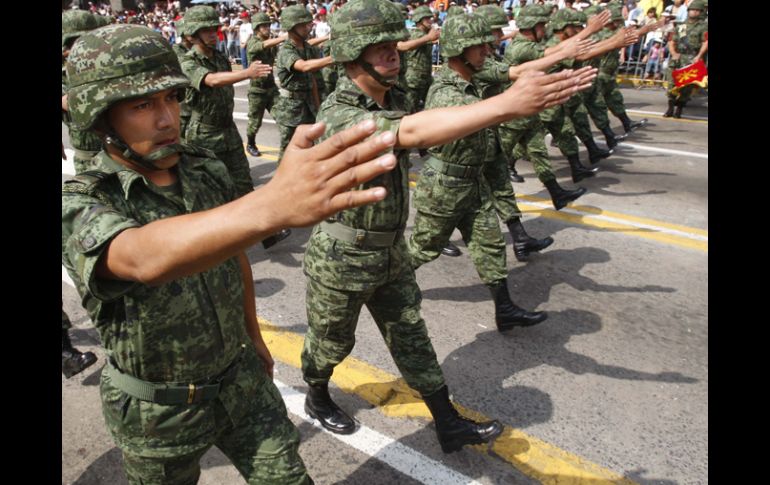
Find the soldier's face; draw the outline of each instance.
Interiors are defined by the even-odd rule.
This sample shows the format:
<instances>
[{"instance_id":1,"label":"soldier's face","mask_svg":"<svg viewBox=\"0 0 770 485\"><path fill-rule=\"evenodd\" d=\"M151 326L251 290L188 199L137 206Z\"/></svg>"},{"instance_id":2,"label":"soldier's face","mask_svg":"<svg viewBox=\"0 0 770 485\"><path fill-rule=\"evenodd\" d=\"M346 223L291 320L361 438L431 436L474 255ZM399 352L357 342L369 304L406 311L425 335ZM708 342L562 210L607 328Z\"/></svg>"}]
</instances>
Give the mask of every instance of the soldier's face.
<instances>
[{"instance_id":1,"label":"soldier's face","mask_svg":"<svg viewBox=\"0 0 770 485\"><path fill-rule=\"evenodd\" d=\"M201 43L210 48L215 48L217 41L217 27L211 27L207 28L201 29L197 32L195 37L197 37Z\"/></svg>"},{"instance_id":2,"label":"soldier's face","mask_svg":"<svg viewBox=\"0 0 770 485\"><path fill-rule=\"evenodd\" d=\"M472 65L476 69L481 69L487 56L488 56L490 51L489 44L485 43L465 48L463 52L463 55L468 63Z\"/></svg>"},{"instance_id":3,"label":"soldier's face","mask_svg":"<svg viewBox=\"0 0 770 485\"><path fill-rule=\"evenodd\" d=\"M539 23L537 24L536 24L534 29L535 35L536 40L539 41L545 37L546 30L545 23Z\"/></svg>"},{"instance_id":4,"label":"soldier's face","mask_svg":"<svg viewBox=\"0 0 770 485\"><path fill-rule=\"evenodd\" d=\"M299 36L303 40L308 38L310 33L312 29L313 23L308 21L307 23L297 25L292 29L295 34Z\"/></svg>"},{"instance_id":5,"label":"soldier's face","mask_svg":"<svg viewBox=\"0 0 770 485\"><path fill-rule=\"evenodd\" d=\"M422 19L421 19L419 23L419 24L422 28L426 32L430 30L434 22L433 18L431 17L426 17Z\"/></svg>"},{"instance_id":6,"label":"soldier's face","mask_svg":"<svg viewBox=\"0 0 770 485\"><path fill-rule=\"evenodd\" d=\"M117 103L110 108L107 114L109 124L123 141L134 151L140 155L145 156L167 145L179 142L180 120L180 107L177 94L178 89L169 89L148 96L126 100ZM179 161L179 154L175 154L155 162L156 166L164 169L172 167Z\"/></svg>"},{"instance_id":7,"label":"soldier's face","mask_svg":"<svg viewBox=\"0 0 770 485\"><path fill-rule=\"evenodd\" d=\"M270 25L268 24L262 24L258 26L258 32L261 38L265 39L269 38L270 32Z\"/></svg>"},{"instance_id":8,"label":"soldier's face","mask_svg":"<svg viewBox=\"0 0 770 485\"><path fill-rule=\"evenodd\" d=\"M396 47L397 43L394 41L390 42L383 42L371 45L366 48L362 55L363 60L372 65L376 71L384 76L389 77L398 76L400 67L400 61L397 48Z\"/></svg>"},{"instance_id":9,"label":"soldier's face","mask_svg":"<svg viewBox=\"0 0 770 485\"><path fill-rule=\"evenodd\" d=\"M698 9L688 9L688 14L689 18L696 18L700 16L702 11Z\"/></svg>"},{"instance_id":10,"label":"soldier's face","mask_svg":"<svg viewBox=\"0 0 770 485\"><path fill-rule=\"evenodd\" d=\"M501 39L504 35L502 29L492 29L492 34L495 40L494 43L495 47L497 47L500 45Z\"/></svg>"},{"instance_id":11,"label":"soldier's face","mask_svg":"<svg viewBox=\"0 0 770 485\"><path fill-rule=\"evenodd\" d=\"M567 25L564 30L566 34L567 38L570 38L577 34L576 26L572 25Z\"/></svg>"}]
</instances>

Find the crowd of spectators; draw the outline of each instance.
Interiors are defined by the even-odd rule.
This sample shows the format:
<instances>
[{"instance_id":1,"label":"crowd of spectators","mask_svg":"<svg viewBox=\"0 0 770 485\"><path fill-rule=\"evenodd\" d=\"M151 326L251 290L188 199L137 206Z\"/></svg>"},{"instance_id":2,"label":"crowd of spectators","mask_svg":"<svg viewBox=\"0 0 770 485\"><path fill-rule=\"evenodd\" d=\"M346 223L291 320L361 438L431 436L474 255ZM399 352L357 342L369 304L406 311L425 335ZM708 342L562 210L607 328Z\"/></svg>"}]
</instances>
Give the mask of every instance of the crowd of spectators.
<instances>
[{"instance_id":1,"label":"crowd of spectators","mask_svg":"<svg viewBox=\"0 0 770 485\"><path fill-rule=\"evenodd\" d=\"M621 72L652 79L660 79L670 56L667 45L668 34L673 31L675 24L687 20L687 4L691 0L624 0L622 9L626 26L643 26L663 18L668 21L663 28L650 32L637 44L626 48L621 54ZM251 17L259 12L265 12L274 20L270 28L277 36L281 30L279 20L281 8L296 3L304 4L315 20L315 36L321 37L328 34L327 14L332 14L344 4L347 0L261 0L257 2L211 2L220 15L221 27L218 33L219 40L218 49L229 56L232 63L247 66L245 47L248 39L253 33L251 26ZM113 22L143 24L159 32L172 43L179 42L175 24L184 15L179 1L159 0L154 2L138 1L136 9L114 12L108 2L87 2L88 8L93 13L113 17ZM517 31L515 19L521 7L528 4L541 3L552 5L554 10L564 8L585 9L598 0L393 0L406 4L409 14L420 5L428 5L434 13L434 23L439 29L445 20L449 7L458 6L471 14L478 6L491 3L501 6L509 16L509 27L503 31L507 34ZM436 45L434 49L434 63L440 63L440 46ZM407 28L414 28L414 23L407 19ZM506 41L501 47L501 52L505 49Z\"/></svg>"}]
</instances>

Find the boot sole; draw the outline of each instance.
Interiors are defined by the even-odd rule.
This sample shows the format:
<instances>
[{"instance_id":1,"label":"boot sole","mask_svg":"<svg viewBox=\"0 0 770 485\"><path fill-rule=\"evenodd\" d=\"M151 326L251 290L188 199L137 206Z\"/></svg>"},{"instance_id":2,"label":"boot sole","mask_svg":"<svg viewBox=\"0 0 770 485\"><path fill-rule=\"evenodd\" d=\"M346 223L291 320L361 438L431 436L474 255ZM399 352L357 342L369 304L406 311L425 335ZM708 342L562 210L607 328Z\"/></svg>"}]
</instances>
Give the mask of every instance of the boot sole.
<instances>
[{"instance_id":1,"label":"boot sole","mask_svg":"<svg viewBox=\"0 0 770 485\"><path fill-rule=\"evenodd\" d=\"M517 260L521 262L527 262L530 254L539 252L553 244L554 240L550 236L542 240L546 242L543 245L537 248L527 249L523 249L517 252L516 248L514 246L514 254Z\"/></svg>"},{"instance_id":2,"label":"boot sole","mask_svg":"<svg viewBox=\"0 0 770 485\"><path fill-rule=\"evenodd\" d=\"M542 316L533 322L525 323L524 322L520 323L509 323L502 327L499 325L497 325L498 331L502 333L509 331L517 327L530 327L538 324L543 322L543 321L547 320L548 316L547 312L542 312Z\"/></svg>"},{"instance_id":3,"label":"boot sole","mask_svg":"<svg viewBox=\"0 0 770 485\"><path fill-rule=\"evenodd\" d=\"M333 433L346 435L354 433L356 429L355 423L351 428L340 429L327 426L323 420L307 405L307 402L305 402L304 407L305 412L311 417L315 420L317 420L322 427Z\"/></svg>"},{"instance_id":4,"label":"boot sole","mask_svg":"<svg viewBox=\"0 0 770 485\"><path fill-rule=\"evenodd\" d=\"M496 430L488 436L462 440L454 440L448 443L440 443L441 448L444 453L447 454L459 451L466 445L477 445L487 443L498 437L503 432L503 428L501 425L500 428Z\"/></svg>"},{"instance_id":5,"label":"boot sole","mask_svg":"<svg viewBox=\"0 0 770 485\"><path fill-rule=\"evenodd\" d=\"M64 364L62 368L62 372L67 379L82 372L97 362L98 358L94 357L93 360L87 360L85 364L81 367L77 368L73 367L73 365Z\"/></svg>"}]
</instances>

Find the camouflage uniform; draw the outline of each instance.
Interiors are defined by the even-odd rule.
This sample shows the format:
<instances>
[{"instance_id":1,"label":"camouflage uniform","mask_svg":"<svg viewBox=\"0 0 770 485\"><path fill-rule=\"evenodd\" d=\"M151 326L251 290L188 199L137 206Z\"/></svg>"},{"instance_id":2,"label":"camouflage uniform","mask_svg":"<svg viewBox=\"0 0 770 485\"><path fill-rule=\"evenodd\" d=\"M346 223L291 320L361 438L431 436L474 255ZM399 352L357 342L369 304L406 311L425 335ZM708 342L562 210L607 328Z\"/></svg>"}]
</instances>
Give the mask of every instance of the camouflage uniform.
<instances>
[{"instance_id":1,"label":"camouflage uniform","mask_svg":"<svg viewBox=\"0 0 770 485\"><path fill-rule=\"evenodd\" d=\"M552 134L555 143L565 157L573 156L578 154L578 148L575 129L566 114L564 105L559 105L546 109L538 114L546 129ZM548 71L550 73L559 71L565 69L571 69L575 67L573 59L566 59L552 66ZM543 44L545 49L558 45L560 41L557 36L553 36Z\"/></svg>"},{"instance_id":2,"label":"camouflage uniform","mask_svg":"<svg viewBox=\"0 0 770 485\"><path fill-rule=\"evenodd\" d=\"M129 483L196 483L200 473L199 459L214 444L232 461L249 483L301 484L312 483L298 454L299 434L289 419L278 390L267 375L245 328L243 281L237 258L231 258L209 270L152 287L137 282L99 278L96 271L97 263L112 240L125 229L140 227L161 219L211 209L233 200L238 194L224 165L207 150L180 144L181 157L177 166L178 182L165 188L156 186L140 174L115 161L104 150L93 159L96 171L65 182L62 193L62 265L67 269L100 336L110 361L103 369L100 390L106 426L122 452ZM100 78L81 83L72 116L88 127L110 104L126 98L188 85L168 44L162 36L143 27L115 25L79 39L70 57L79 59L69 77L101 75L108 71L134 69L117 80Z\"/></svg>"},{"instance_id":3,"label":"camouflage uniform","mask_svg":"<svg viewBox=\"0 0 770 485\"><path fill-rule=\"evenodd\" d=\"M185 102L180 102L180 133L183 138L186 131L192 113L189 107ZM190 50L181 43L176 43L171 47L181 63L183 58L187 53ZM184 19L180 19L176 24L177 35L181 38L186 34L184 23Z\"/></svg>"},{"instance_id":4,"label":"camouflage uniform","mask_svg":"<svg viewBox=\"0 0 770 485\"><path fill-rule=\"evenodd\" d=\"M233 118L234 100L234 89L232 85L210 87L205 84L204 79L209 73L232 72L228 57L213 48L211 59L199 52L197 48L192 48L182 59L181 64L183 72L191 81L191 87L186 90L185 101L192 113L185 135L186 141L191 144L209 149L216 154L216 158L224 162L236 187L238 196L250 193L253 189L249 163L244 151L243 142ZM212 24L218 24L218 16L212 7L204 6L197 6L190 9L186 15L185 27L188 35L194 35L200 29ZM197 20L194 25L192 19ZM203 17L202 21L197 17Z\"/></svg>"},{"instance_id":5,"label":"camouflage uniform","mask_svg":"<svg viewBox=\"0 0 770 485\"><path fill-rule=\"evenodd\" d=\"M74 150L74 165L76 173L79 174L91 168L91 160L102 148L101 139L91 131L73 129L70 125L71 117L67 111L62 110L62 121L68 126L70 143ZM79 10L68 10L62 13L62 48L65 49L70 42L87 32L104 24L95 14ZM62 65L62 96L66 95L69 90L69 84L66 74L64 59Z\"/></svg>"},{"instance_id":6,"label":"camouflage uniform","mask_svg":"<svg viewBox=\"0 0 770 485\"><path fill-rule=\"evenodd\" d=\"M488 138L494 134L492 129L485 129L448 144L429 148L430 157L423 168L415 190L414 204L417 211L412 234L409 240L409 249L412 265L415 269L439 256L455 228L459 229L470 253L471 258L483 282L488 284L507 278L507 268L505 244L492 202L493 198L489 184L483 174L484 161L489 159L487 149L495 143ZM476 88L451 69L445 67L437 75L428 93L426 109L472 104L481 100Z\"/></svg>"},{"instance_id":7,"label":"camouflage uniform","mask_svg":"<svg viewBox=\"0 0 770 485\"><path fill-rule=\"evenodd\" d=\"M248 92L249 108L247 132L247 139L253 140L260 128L265 110L272 112L274 104L278 96L278 91L272 74L267 77L252 79ZM247 43L247 54L249 62L261 61L263 65L273 66L278 46L266 49L257 32L260 25L271 22L265 13L256 15L252 24L255 34L250 37Z\"/></svg>"},{"instance_id":8,"label":"camouflage uniform","mask_svg":"<svg viewBox=\"0 0 770 485\"><path fill-rule=\"evenodd\" d=\"M275 102L273 115L280 131L280 148L279 161L297 126L315 122L317 107L313 98L313 86L318 87L314 72L300 72L293 69L293 65L300 60L309 60L317 57L315 48L304 41L301 47L296 46L291 39L287 39L279 48L274 67L275 73L278 80L280 95ZM282 28L288 31L303 20L312 21L312 18L302 6L292 6L284 9L281 15ZM286 15L292 23L286 26Z\"/></svg>"},{"instance_id":9,"label":"camouflage uniform","mask_svg":"<svg viewBox=\"0 0 770 485\"><path fill-rule=\"evenodd\" d=\"M676 88L672 75L672 70L678 69L691 64L701 48L708 31L708 22L703 18L705 14L701 13L700 17L688 18L686 22L679 24L673 34L673 39L677 51L681 56L678 60L670 59L669 67L666 71L666 81L670 84L667 93L669 104L673 104L679 108L678 112L681 114L681 110L691 98L696 88L695 84L686 85L680 88ZM707 3L695 0L688 5L688 10L695 9L703 11L707 7Z\"/></svg>"},{"instance_id":10,"label":"camouflage uniform","mask_svg":"<svg viewBox=\"0 0 770 485\"><path fill-rule=\"evenodd\" d=\"M598 78L590 88L582 92L583 102L591 118L598 129L603 132L610 128L610 123L607 111L607 106L599 88ZM591 37L598 42L605 40L615 34L607 28L602 29ZM602 12L605 9L597 5L585 10L585 15L594 15ZM597 68L601 67L603 56L599 56L587 61L587 64Z\"/></svg>"},{"instance_id":11,"label":"camouflage uniform","mask_svg":"<svg viewBox=\"0 0 770 485\"><path fill-rule=\"evenodd\" d=\"M334 218L314 228L304 256L303 269L308 278L306 302L309 327L302 352L303 379L311 384L327 383L334 369L353 349L355 329L362 305L366 305L379 328L395 362L408 384L423 394L431 394L444 385L444 379L420 312L421 294L411 267L406 242L403 235L409 212L408 150L397 150L397 167L358 188L363 189L383 185L388 191L387 197L381 202L341 212ZM386 130L397 132L401 118L406 115L404 92L394 87L386 95L386 110L361 90L344 74L339 79L336 89L321 106L318 116L328 126L322 140L365 119L374 119L380 132ZM329 233L348 228L368 235L359 243L349 242ZM391 243L367 243L371 231L390 234Z\"/></svg>"},{"instance_id":12,"label":"camouflage uniform","mask_svg":"<svg viewBox=\"0 0 770 485\"><path fill-rule=\"evenodd\" d=\"M432 52L433 44L429 42L417 48L404 53L402 67L403 81L402 85L407 93L407 99L410 112L415 112L423 110L428 90L432 80ZM412 18L415 23L427 17L433 17L429 7L423 6L417 8L413 13ZM410 32L410 40L415 40L427 34L418 28Z\"/></svg>"}]
</instances>

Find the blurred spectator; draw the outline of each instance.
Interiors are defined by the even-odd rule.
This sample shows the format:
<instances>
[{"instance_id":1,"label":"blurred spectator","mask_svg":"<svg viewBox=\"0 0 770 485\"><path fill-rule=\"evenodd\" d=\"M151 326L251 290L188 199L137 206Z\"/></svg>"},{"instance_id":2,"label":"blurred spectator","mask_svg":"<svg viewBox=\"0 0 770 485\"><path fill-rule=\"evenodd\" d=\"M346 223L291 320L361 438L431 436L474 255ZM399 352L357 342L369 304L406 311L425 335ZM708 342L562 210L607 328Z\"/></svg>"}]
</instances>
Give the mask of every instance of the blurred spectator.
<instances>
[{"instance_id":1,"label":"blurred spectator","mask_svg":"<svg viewBox=\"0 0 770 485\"><path fill-rule=\"evenodd\" d=\"M646 64L644 74L645 79L649 79L651 75L654 80L660 79L661 66L665 53L661 39L653 39L652 45L643 59Z\"/></svg>"},{"instance_id":2,"label":"blurred spectator","mask_svg":"<svg viewBox=\"0 0 770 485\"><path fill-rule=\"evenodd\" d=\"M253 34L253 30L251 23L250 16L248 12L244 10L240 16L241 24L239 27L239 32L240 52L241 64L244 69L248 67L247 48L247 43L249 39Z\"/></svg>"}]
</instances>

